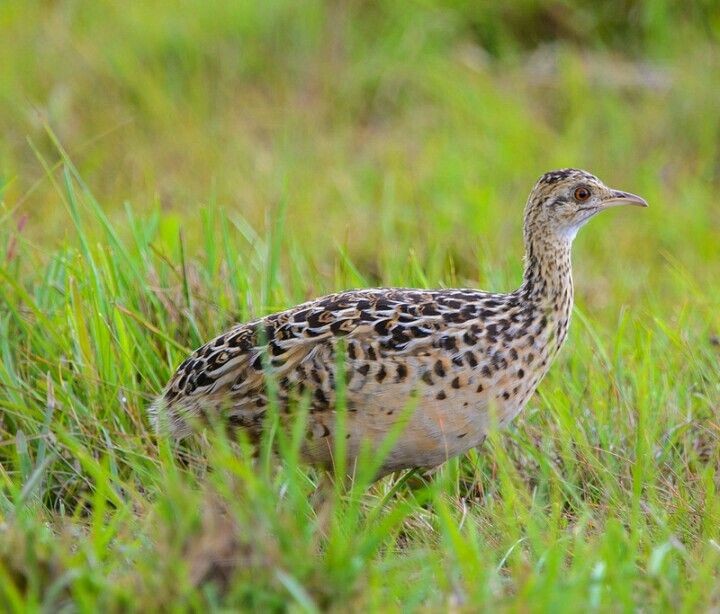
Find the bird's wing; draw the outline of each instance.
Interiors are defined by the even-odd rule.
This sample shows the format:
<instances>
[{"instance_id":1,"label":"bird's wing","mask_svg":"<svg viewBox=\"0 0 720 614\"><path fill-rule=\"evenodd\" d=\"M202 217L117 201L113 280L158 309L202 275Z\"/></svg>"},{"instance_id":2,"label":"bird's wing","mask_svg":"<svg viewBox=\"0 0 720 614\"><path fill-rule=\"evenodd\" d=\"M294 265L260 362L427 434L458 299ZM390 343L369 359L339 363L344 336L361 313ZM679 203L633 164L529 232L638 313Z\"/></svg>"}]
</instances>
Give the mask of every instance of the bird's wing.
<instances>
[{"instance_id":1,"label":"bird's wing","mask_svg":"<svg viewBox=\"0 0 720 614\"><path fill-rule=\"evenodd\" d=\"M327 296L253 322L236 326L198 349L182 363L151 410L156 423L166 421L173 432L181 436L188 431L187 419L222 406L243 426L249 427L258 424L267 404L269 374L280 402L285 404L292 391L309 394L313 411L334 407L338 353L343 352L348 407L379 394L391 404L393 399L402 400L419 379L432 377L432 369L442 370L465 364L473 368L480 359L466 349L474 344L481 333L480 326L467 322L493 310L493 295L470 290L430 291L395 289L380 289L346 292Z\"/></svg>"}]
</instances>

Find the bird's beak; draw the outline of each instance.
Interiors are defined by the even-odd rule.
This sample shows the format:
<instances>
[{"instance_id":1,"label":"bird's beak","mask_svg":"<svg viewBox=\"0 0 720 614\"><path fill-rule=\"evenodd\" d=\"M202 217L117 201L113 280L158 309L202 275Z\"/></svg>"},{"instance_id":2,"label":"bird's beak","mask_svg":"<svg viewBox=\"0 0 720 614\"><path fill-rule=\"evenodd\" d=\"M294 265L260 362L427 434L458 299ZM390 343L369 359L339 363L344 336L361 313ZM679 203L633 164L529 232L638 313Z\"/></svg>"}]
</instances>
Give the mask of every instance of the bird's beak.
<instances>
[{"instance_id":1,"label":"bird's beak","mask_svg":"<svg viewBox=\"0 0 720 614\"><path fill-rule=\"evenodd\" d=\"M630 205L642 207L648 207L648 203L641 197L637 195L619 190L611 190L610 195L604 199L601 205L601 209L624 205Z\"/></svg>"}]
</instances>

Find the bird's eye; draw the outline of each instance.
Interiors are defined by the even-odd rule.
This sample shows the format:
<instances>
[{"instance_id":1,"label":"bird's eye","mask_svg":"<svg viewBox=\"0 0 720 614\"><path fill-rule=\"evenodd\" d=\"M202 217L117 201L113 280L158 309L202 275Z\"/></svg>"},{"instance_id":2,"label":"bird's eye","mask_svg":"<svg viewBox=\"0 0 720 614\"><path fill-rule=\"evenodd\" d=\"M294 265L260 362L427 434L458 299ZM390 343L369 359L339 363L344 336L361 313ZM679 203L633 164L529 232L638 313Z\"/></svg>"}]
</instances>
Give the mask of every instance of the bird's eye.
<instances>
[{"instance_id":1,"label":"bird's eye","mask_svg":"<svg viewBox=\"0 0 720 614\"><path fill-rule=\"evenodd\" d=\"M591 195L590 190L586 187L582 186L575 189L574 193L574 197L576 201L580 202L584 202L588 200Z\"/></svg>"}]
</instances>

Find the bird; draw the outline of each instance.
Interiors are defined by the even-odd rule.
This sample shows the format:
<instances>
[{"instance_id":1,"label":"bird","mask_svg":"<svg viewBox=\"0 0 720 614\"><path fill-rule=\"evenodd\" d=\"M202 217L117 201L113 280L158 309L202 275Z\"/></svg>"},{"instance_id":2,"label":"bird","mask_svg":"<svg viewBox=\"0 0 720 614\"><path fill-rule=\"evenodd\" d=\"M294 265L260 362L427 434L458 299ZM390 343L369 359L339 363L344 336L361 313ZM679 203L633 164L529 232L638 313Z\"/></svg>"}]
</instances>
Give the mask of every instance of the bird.
<instances>
[{"instance_id":1,"label":"bird","mask_svg":"<svg viewBox=\"0 0 720 614\"><path fill-rule=\"evenodd\" d=\"M404 469L429 469L482 444L492 425L506 426L527 404L566 339L574 298L570 248L579 229L597 213L618 205L649 206L641 196L610 188L586 170L567 168L543 174L531 190L524 209L524 275L519 289L508 293L493 293L469 288L451 289L380 288L352 290L331 294L246 323L239 323L199 348L182 362L150 409L150 419L158 431L166 431L172 439L183 439L208 420L220 419L232 429L242 429L253 442L261 438L271 402L284 417L296 415L300 400L305 400L308 414L301 455L306 462L329 470L336 466L335 450L345 449L345 467L353 468L363 449L378 451L391 432L396 433L377 470L376 478ZM336 447L336 436L344 438L344 448Z\"/></svg>"}]
</instances>

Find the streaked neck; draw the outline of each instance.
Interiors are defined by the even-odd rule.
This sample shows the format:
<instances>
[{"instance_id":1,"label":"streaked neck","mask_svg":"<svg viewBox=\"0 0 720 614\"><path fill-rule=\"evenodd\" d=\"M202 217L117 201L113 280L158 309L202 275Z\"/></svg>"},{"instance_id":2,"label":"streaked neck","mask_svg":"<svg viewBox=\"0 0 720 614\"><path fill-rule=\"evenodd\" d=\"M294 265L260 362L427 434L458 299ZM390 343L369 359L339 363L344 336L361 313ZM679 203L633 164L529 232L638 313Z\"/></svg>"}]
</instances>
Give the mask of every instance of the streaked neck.
<instances>
[{"instance_id":1,"label":"streaked neck","mask_svg":"<svg viewBox=\"0 0 720 614\"><path fill-rule=\"evenodd\" d=\"M571 258L572 237L526 237L525 269L523 283L519 292L528 300L545 304L555 309L561 309L563 305L567 308L571 308L573 297L573 288Z\"/></svg>"}]
</instances>

